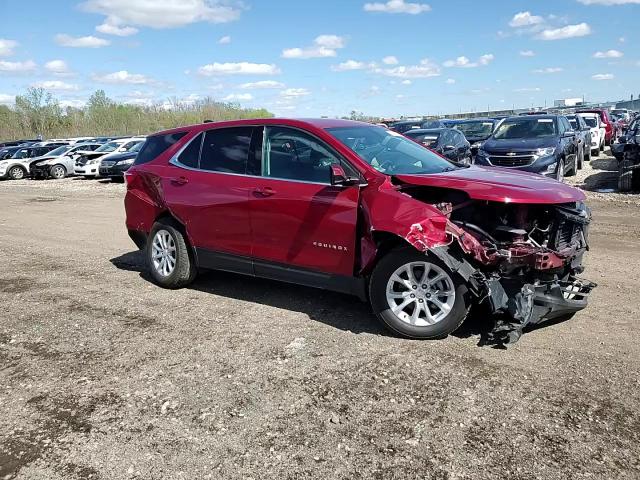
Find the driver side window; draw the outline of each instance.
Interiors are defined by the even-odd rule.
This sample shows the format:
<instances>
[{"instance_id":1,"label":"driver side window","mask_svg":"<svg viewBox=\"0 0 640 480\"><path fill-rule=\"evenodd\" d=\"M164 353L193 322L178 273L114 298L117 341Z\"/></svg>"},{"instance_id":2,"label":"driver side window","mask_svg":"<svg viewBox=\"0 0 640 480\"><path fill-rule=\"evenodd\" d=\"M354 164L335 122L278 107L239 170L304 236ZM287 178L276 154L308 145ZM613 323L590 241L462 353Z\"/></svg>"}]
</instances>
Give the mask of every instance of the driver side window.
<instances>
[{"instance_id":1,"label":"driver side window","mask_svg":"<svg viewBox=\"0 0 640 480\"><path fill-rule=\"evenodd\" d=\"M262 175L266 177L329 184L331 165L341 163L339 159L322 143L313 137L299 130L283 127L267 127L263 147Z\"/></svg>"}]
</instances>

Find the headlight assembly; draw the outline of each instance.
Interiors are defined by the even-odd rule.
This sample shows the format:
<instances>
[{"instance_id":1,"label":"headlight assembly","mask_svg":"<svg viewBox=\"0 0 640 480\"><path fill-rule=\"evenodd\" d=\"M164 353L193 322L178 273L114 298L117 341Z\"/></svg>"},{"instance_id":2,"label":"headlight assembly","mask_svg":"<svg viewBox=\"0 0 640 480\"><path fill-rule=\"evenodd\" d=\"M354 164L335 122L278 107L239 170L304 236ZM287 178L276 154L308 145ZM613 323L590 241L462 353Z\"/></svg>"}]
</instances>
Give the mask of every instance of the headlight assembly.
<instances>
[{"instance_id":1,"label":"headlight assembly","mask_svg":"<svg viewBox=\"0 0 640 480\"><path fill-rule=\"evenodd\" d=\"M554 148L556 147L549 147L547 148L541 148L536 151L536 155L541 157L544 156L549 156L554 154L556 149Z\"/></svg>"}]
</instances>

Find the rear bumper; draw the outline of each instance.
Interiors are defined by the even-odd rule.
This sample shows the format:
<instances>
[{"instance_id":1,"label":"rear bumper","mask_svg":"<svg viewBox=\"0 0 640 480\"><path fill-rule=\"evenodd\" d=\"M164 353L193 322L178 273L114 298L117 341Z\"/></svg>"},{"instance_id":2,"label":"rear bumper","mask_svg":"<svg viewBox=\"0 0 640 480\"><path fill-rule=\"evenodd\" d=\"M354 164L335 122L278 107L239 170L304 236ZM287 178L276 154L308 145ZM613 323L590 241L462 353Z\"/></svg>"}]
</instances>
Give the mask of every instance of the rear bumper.
<instances>
[{"instance_id":1,"label":"rear bumper","mask_svg":"<svg viewBox=\"0 0 640 480\"><path fill-rule=\"evenodd\" d=\"M80 166L76 165L73 172L77 175L86 176L99 176L99 164L89 164L84 166Z\"/></svg>"},{"instance_id":2,"label":"rear bumper","mask_svg":"<svg viewBox=\"0 0 640 480\"><path fill-rule=\"evenodd\" d=\"M116 165L106 167L100 166L99 171L100 175L103 176L110 177L123 178L125 173L132 165L126 165L122 166Z\"/></svg>"}]
</instances>

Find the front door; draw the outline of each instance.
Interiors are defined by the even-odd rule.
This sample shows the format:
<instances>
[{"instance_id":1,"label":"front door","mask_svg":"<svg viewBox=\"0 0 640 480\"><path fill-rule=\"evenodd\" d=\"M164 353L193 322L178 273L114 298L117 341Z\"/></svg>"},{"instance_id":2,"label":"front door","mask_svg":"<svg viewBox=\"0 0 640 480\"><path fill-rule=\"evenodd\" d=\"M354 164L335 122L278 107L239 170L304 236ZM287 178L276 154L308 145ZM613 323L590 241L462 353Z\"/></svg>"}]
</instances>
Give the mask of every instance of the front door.
<instances>
[{"instance_id":1,"label":"front door","mask_svg":"<svg viewBox=\"0 0 640 480\"><path fill-rule=\"evenodd\" d=\"M324 142L303 131L292 128L271 126L264 129L261 176L257 183L257 188L250 192L250 211L253 242L252 256L256 259L256 274L259 260L333 274L352 276L354 267L357 212L360 186L332 186L330 180L330 165L339 163L351 174L356 175L355 171L335 154Z\"/></svg>"}]
</instances>

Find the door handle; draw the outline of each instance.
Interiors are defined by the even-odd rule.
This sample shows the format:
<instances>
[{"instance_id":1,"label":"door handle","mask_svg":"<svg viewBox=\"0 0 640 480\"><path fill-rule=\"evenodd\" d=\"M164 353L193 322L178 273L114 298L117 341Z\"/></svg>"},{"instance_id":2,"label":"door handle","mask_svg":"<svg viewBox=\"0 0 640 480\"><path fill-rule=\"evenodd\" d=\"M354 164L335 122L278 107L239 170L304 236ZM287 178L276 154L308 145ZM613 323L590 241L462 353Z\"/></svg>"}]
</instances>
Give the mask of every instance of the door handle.
<instances>
[{"instance_id":1,"label":"door handle","mask_svg":"<svg viewBox=\"0 0 640 480\"><path fill-rule=\"evenodd\" d=\"M270 187L260 187L255 190L254 189L254 193L258 194L258 195L266 197L274 195L277 192Z\"/></svg>"},{"instance_id":2,"label":"door handle","mask_svg":"<svg viewBox=\"0 0 640 480\"><path fill-rule=\"evenodd\" d=\"M170 180L172 184L180 186L188 183L188 179L186 177L182 176L174 178L173 178Z\"/></svg>"}]
</instances>

